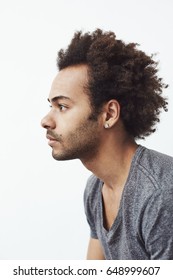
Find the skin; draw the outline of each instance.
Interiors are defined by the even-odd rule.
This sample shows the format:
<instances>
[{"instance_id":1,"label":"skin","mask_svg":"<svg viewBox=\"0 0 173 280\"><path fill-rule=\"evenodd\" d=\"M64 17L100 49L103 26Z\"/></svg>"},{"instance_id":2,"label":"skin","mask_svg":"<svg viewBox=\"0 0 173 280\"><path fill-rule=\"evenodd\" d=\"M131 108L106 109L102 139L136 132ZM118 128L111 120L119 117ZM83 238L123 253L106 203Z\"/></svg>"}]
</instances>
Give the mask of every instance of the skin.
<instances>
[{"instance_id":1,"label":"skin","mask_svg":"<svg viewBox=\"0 0 173 280\"><path fill-rule=\"evenodd\" d=\"M52 107L49 113L42 119L42 126L47 130L47 137L49 140L49 144L52 148L52 155L57 160L80 159L84 166L104 182L102 191L104 214L104 227L109 231L117 215L123 189L128 176L132 158L136 150L137 145L132 137L127 134L120 117L120 104L114 99L108 101L103 107L101 112L96 119L91 117L93 113L89 97L83 87L87 84L88 78L87 69L87 65L77 65L68 67L60 71L54 79L48 99ZM87 259L104 259L103 251L100 242L95 239L90 239L88 248ZM106 123L109 127L105 128Z\"/></svg>"},{"instance_id":2,"label":"skin","mask_svg":"<svg viewBox=\"0 0 173 280\"><path fill-rule=\"evenodd\" d=\"M99 141L99 136L98 121L92 119L92 112L90 108L88 96L83 93L82 87L87 81L87 71L86 67L80 67L80 72L77 67L69 67L71 68L60 71L53 82L48 100L51 102L51 110L42 121L42 126L47 129L47 137L50 141L49 144L52 148L52 154L55 159L60 160L66 160L78 158L82 160L94 156L97 151L97 144Z\"/></svg>"}]
</instances>

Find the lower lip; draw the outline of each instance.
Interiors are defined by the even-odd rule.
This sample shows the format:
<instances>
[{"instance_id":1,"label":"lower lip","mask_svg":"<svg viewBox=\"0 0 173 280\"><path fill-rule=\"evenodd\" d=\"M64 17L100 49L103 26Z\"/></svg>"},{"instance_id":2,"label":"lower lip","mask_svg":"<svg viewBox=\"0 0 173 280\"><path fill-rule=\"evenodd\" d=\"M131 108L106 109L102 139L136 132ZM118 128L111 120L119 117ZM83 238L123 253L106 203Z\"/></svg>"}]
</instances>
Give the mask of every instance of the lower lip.
<instances>
[{"instance_id":1,"label":"lower lip","mask_svg":"<svg viewBox=\"0 0 173 280\"><path fill-rule=\"evenodd\" d=\"M51 146L57 143L57 140L50 140L49 139L48 144Z\"/></svg>"}]
</instances>

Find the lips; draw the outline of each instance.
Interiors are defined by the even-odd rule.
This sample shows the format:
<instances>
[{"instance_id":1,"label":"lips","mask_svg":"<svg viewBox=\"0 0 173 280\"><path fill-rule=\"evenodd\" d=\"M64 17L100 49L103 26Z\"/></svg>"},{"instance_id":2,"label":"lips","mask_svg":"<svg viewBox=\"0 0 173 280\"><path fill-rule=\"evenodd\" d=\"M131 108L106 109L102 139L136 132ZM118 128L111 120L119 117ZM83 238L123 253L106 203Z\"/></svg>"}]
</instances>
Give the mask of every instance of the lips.
<instances>
[{"instance_id":1,"label":"lips","mask_svg":"<svg viewBox=\"0 0 173 280\"><path fill-rule=\"evenodd\" d=\"M51 141L58 141L56 139L49 135L46 135L46 138Z\"/></svg>"},{"instance_id":2,"label":"lips","mask_svg":"<svg viewBox=\"0 0 173 280\"><path fill-rule=\"evenodd\" d=\"M58 142L57 139L56 139L48 134L47 133L46 137L49 141L48 140L48 145L52 147L52 146Z\"/></svg>"}]
</instances>

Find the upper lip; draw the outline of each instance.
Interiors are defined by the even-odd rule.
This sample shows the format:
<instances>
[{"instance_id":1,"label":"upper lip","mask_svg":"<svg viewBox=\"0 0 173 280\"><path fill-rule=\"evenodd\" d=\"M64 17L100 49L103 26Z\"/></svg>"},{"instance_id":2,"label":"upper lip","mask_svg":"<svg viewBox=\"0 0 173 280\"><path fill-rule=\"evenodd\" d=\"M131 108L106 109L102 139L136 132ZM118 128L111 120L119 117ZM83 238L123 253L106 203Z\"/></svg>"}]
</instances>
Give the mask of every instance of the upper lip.
<instances>
[{"instance_id":1,"label":"upper lip","mask_svg":"<svg viewBox=\"0 0 173 280\"><path fill-rule=\"evenodd\" d=\"M46 135L46 137L47 139L56 141L56 139L49 135Z\"/></svg>"}]
</instances>

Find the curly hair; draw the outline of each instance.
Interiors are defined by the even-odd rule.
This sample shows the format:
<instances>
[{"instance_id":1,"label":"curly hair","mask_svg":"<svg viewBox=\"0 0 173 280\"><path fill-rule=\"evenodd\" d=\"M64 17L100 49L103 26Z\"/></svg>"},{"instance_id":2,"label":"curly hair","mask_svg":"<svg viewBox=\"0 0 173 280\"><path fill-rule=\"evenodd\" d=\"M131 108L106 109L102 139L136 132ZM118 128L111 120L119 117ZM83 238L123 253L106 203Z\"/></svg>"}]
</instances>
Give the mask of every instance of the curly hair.
<instances>
[{"instance_id":1,"label":"curly hair","mask_svg":"<svg viewBox=\"0 0 173 280\"><path fill-rule=\"evenodd\" d=\"M135 138L144 138L154 132L156 123L159 122L159 116L162 109L167 110L167 99L162 96L161 97L163 89L167 87L157 75L158 70L157 67L158 63L153 60L153 55L149 56L137 48L138 44L134 43L125 44L122 40L117 40L116 35L112 32L104 32L97 28L94 32L81 34L83 33L80 31L75 33L73 38L66 50L61 49L58 53L57 64L59 71L69 66L81 64L86 64L89 70L88 74L89 76L87 88L91 104L97 114L101 111L103 104L112 99L116 99L119 103L121 109L120 116L127 132Z\"/></svg>"}]
</instances>

